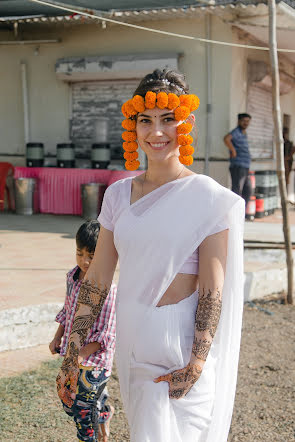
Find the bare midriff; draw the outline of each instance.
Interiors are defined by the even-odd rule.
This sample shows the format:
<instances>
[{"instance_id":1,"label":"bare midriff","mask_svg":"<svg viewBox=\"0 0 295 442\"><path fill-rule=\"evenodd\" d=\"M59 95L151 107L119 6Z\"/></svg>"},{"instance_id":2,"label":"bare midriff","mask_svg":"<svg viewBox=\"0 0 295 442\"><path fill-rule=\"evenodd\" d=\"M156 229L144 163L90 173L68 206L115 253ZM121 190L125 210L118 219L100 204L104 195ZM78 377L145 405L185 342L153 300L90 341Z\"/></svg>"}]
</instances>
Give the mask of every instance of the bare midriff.
<instances>
[{"instance_id":1,"label":"bare midriff","mask_svg":"<svg viewBox=\"0 0 295 442\"><path fill-rule=\"evenodd\" d=\"M165 305L169 305L176 304L186 298L190 296L197 290L198 284L198 275L186 274L178 273L166 291L157 305L158 308Z\"/></svg>"}]
</instances>

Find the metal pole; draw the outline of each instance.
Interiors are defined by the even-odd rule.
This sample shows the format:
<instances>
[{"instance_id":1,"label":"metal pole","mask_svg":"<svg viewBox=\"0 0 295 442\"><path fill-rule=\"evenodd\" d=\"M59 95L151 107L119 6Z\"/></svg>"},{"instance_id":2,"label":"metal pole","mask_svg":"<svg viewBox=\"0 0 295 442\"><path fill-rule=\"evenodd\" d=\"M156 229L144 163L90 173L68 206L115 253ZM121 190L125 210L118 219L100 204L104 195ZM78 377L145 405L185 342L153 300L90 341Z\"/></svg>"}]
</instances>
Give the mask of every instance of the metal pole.
<instances>
[{"instance_id":1,"label":"metal pole","mask_svg":"<svg viewBox=\"0 0 295 442\"><path fill-rule=\"evenodd\" d=\"M206 63L207 85L207 98L206 121L206 130L205 151L204 175L209 175L209 160L211 155L212 137L212 89L211 66L211 43L206 43ZM206 17L206 39L211 39L211 16L209 13Z\"/></svg>"},{"instance_id":2,"label":"metal pole","mask_svg":"<svg viewBox=\"0 0 295 442\"><path fill-rule=\"evenodd\" d=\"M27 79L27 70L25 62L21 62L21 73L22 85L23 105L24 125L24 132L25 144L29 142L30 138L29 116L28 96Z\"/></svg>"}]
</instances>

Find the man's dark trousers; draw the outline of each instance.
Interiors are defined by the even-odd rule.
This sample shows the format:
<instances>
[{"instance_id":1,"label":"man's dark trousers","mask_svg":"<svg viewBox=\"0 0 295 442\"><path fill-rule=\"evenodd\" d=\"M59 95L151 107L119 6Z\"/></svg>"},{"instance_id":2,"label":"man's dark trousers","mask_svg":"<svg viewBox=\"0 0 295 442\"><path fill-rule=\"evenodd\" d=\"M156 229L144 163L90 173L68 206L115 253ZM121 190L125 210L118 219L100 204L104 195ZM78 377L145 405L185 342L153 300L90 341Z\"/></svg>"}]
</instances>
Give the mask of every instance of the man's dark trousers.
<instances>
[{"instance_id":1,"label":"man's dark trousers","mask_svg":"<svg viewBox=\"0 0 295 442\"><path fill-rule=\"evenodd\" d=\"M230 167L231 178L232 180L232 191L242 197L245 200L246 206L252 194L252 189L250 179L248 175L249 171L249 168L241 167L243 166L234 165Z\"/></svg>"}]
</instances>

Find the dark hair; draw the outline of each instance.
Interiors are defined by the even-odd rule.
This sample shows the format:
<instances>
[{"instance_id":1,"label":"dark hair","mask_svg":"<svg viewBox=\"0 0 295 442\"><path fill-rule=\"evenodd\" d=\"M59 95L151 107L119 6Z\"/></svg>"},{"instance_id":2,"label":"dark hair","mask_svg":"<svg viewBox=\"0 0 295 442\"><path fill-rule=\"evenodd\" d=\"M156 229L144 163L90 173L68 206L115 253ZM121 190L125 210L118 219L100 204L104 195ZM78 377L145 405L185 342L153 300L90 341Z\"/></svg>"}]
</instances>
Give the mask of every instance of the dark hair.
<instances>
[{"instance_id":1,"label":"dark hair","mask_svg":"<svg viewBox=\"0 0 295 442\"><path fill-rule=\"evenodd\" d=\"M161 70L157 69L151 73L146 75L141 81L134 93L133 96L137 95L144 96L148 91L159 92L173 93L177 95L177 96L189 93L189 88L184 75L175 71L165 69Z\"/></svg>"},{"instance_id":2,"label":"dark hair","mask_svg":"<svg viewBox=\"0 0 295 442\"><path fill-rule=\"evenodd\" d=\"M77 248L81 249L86 248L89 253L93 253L95 250L96 245L100 226L99 222L95 220L91 220L84 223L80 226L77 232L76 237L76 242Z\"/></svg>"},{"instance_id":3,"label":"dark hair","mask_svg":"<svg viewBox=\"0 0 295 442\"><path fill-rule=\"evenodd\" d=\"M244 118L250 118L250 119L252 118L251 115L250 115L247 113L239 113L238 116L238 120L240 120Z\"/></svg>"}]
</instances>

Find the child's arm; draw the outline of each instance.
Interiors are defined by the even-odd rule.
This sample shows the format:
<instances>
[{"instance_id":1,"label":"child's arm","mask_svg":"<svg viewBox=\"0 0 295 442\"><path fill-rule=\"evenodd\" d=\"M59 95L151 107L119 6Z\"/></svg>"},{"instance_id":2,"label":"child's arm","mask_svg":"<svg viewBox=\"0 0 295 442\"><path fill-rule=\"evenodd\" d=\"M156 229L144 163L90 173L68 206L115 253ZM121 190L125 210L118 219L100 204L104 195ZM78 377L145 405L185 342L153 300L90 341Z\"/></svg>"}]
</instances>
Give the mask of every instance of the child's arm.
<instances>
[{"instance_id":1,"label":"child's arm","mask_svg":"<svg viewBox=\"0 0 295 442\"><path fill-rule=\"evenodd\" d=\"M52 354L59 353L61 341L62 336L63 338L64 330L64 326L61 324L59 324L59 326L57 330L53 339L49 345L49 348Z\"/></svg>"},{"instance_id":2,"label":"child's arm","mask_svg":"<svg viewBox=\"0 0 295 442\"><path fill-rule=\"evenodd\" d=\"M91 354L96 352L101 349L101 344L97 342L91 342L80 349L78 359L78 363L81 364L83 360L88 358Z\"/></svg>"}]
</instances>

